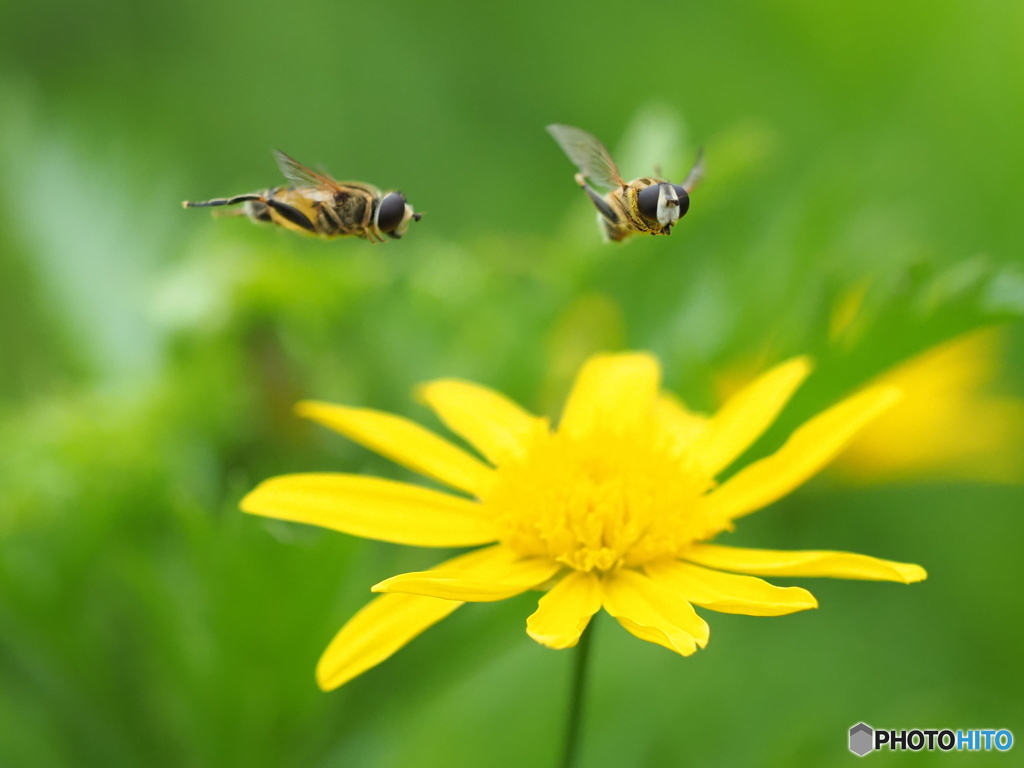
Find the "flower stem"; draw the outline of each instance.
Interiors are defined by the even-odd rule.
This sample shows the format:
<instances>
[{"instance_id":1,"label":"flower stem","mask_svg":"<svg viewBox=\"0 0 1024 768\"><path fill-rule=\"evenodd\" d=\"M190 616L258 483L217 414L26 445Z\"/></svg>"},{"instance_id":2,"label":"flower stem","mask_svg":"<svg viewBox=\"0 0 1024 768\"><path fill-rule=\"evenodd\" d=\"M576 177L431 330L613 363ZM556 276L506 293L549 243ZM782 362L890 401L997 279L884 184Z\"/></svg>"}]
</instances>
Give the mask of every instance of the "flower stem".
<instances>
[{"instance_id":1,"label":"flower stem","mask_svg":"<svg viewBox=\"0 0 1024 768\"><path fill-rule=\"evenodd\" d=\"M579 747L583 705L586 690L591 642L594 631L590 625L582 634L575 652L574 669L571 684L571 697L565 735L565 743L563 755L562 768L573 768L576 764Z\"/></svg>"}]
</instances>

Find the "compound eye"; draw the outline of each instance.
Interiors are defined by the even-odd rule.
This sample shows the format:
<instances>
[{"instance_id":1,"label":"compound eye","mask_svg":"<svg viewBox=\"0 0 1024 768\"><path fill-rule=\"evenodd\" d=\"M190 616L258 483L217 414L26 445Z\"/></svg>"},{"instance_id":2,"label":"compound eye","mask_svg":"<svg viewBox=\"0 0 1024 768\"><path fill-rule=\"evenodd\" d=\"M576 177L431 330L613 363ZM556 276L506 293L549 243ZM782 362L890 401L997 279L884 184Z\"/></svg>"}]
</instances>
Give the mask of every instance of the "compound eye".
<instances>
[{"instance_id":1,"label":"compound eye","mask_svg":"<svg viewBox=\"0 0 1024 768\"><path fill-rule=\"evenodd\" d=\"M679 218L683 217L687 212L690 205L690 200L689 195L683 187L679 185L673 185L673 188L676 193L678 200Z\"/></svg>"},{"instance_id":2,"label":"compound eye","mask_svg":"<svg viewBox=\"0 0 1024 768\"><path fill-rule=\"evenodd\" d=\"M406 200L400 192L390 192L381 200L377 213L377 228L383 232L391 232L401 224L405 214Z\"/></svg>"},{"instance_id":3,"label":"compound eye","mask_svg":"<svg viewBox=\"0 0 1024 768\"><path fill-rule=\"evenodd\" d=\"M637 196L637 205L640 212L644 217L652 221L657 221L658 205L659 200L660 188L658 184L652 184L639 192Z\"/></svg>"}]
</instances>

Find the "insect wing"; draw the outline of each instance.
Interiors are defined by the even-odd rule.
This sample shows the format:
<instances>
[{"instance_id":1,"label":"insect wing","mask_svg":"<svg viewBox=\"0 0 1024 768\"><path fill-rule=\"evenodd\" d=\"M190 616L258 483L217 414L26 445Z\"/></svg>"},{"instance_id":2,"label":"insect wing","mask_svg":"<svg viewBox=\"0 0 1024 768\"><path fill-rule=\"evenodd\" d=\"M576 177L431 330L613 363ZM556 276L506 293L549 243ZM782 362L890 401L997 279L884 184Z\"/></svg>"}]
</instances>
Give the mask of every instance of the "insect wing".
<instances>
[{"instance_id":1,"label":"insect wing","mask_svg":"<svg viewBox=\"0 0 1024 768\"><path fill-rule=\"evenodd\" d=\"M325 175L312 170L297 161L279 150L274 150L275 159L280 170L287 180L296 187L321 187L325 186L335 188L339 186L335 180Z\"/></svg>"},{"instance_id":2,"label":"insect wing","mask_svg":"<svg viewBox=\"0 0 1024 768\"><path fill-rule=\"evenodd\" d=\"M374 197L380 197L380 190L374 185L356 181L338 181L326 175L310 169L279 150L275 150L275 157L280 170L294 187L311 187L332 192L339 192L345 194L351 194L353 190L364 192Z\"/></svg>"},{"instance_id":3,"label":"insect wing","mask_svg":"<svg viewBox=\"0 0 1024 768\"><path fill-rule=\"evenodd\" d=\"M592 135L576 127L559 124L548 125L547 129L572 162L576 165L582 174L590 180L594 185L612 190L625 184L620 175L617 166L602 143Z\"/></svg>"}]
</instances>

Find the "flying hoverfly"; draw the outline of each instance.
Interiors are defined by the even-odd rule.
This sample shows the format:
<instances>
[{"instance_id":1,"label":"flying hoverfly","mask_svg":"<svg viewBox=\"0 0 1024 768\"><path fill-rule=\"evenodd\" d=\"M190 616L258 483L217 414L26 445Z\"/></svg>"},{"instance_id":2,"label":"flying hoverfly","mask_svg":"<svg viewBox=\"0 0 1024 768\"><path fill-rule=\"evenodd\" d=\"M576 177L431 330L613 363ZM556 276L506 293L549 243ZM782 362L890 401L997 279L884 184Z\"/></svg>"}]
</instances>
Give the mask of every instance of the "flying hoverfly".
<instances>
[{"instance_id":1,"label":"flying hoverfly","mask_svg":"<svg viewBox=\"0 0 1024 768\"><path fill-rule=\"evenodd\" d=\"M587 194L598 212L598 219L607 240L618 242L633 234L642 233L669 235L674 224L689 210L690 193L703 176L702 153L698 153L697 160L682 184L674 184L664 179L653 177L639 178L627 183L623 180L613 159L600 141L590 134L573 126L554 124L546 128L579 171L574 178ZM604 191L603 195L594 189L590 183Z\"/></svg>"},{"instance_id":2,"label":"flying hoverfly","mask_svg":"<svg viewBox=\"0 0 1024 768\"><path fill-rule=\"evenodd\" d=\"M183 207L203 207L245 205L225 215L246 215L257 222L270 222L294 231L330 238L351 236L363 238L371 242L385 242L385 236L398 240L406 233L410 220L420 221L422 214L415 212L401 192L393 191L383 194L374 186L359 182L340 182L308 168L282 152L274 151L277 165L291 186L278 186L259 192L197 202L184 201Z\"/></svg>"}]
</instances>

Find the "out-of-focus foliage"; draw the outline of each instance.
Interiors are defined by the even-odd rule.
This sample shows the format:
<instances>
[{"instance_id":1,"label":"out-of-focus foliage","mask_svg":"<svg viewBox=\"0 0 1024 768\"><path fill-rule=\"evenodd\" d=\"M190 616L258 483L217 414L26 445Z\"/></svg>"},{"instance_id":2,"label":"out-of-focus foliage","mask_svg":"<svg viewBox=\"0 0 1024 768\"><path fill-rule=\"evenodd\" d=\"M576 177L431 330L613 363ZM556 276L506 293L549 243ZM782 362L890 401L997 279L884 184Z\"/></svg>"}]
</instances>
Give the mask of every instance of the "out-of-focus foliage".
<instances>
[{"instance_id":1,"label":"out-of-focus foliage","mask_svg":"<svg viewBox=\"0 0 1024 768\"><path fill-rule=\"evenodd\" d=\"M676 3L647 8L620 4L348 4L38 2L0 8L0 766L454 766L555 764L564 712L570 654L539 648L522 631L534 597L466 608L360 679L327 696L312 684L316 656L382 577L439 560L430 554L242 516L236 501L261 478L290 471L339 469L401 476L391 465L293 417L292 403L307 396L429 417L407 395L416 381L451 374L490 384L537 411L555 413L577 362L594 349L650 348L664 360L669 386L701 410L713 407L723 378L805 351L819 358L818 371L755 452L771 450L798 421L902 360L983 323L1008 322L1001 377L985 385L1006 398L1024 391L1024 219L1024 54L1018 41L1024 10L1016 3ZM633 642L611 622L599 622L583 759L586 765L823 765L844 761L846 729L860 719L881 727L1010 727L1024 733L1020 540L1024 534L1021 488L942 478L923 484L855 489L823 479L751 519L735 543L852 550L924 564L931 578L917 585L816 584L821 610L773 620L716 615L710 646L688 660ZM178 207L180 200L238 193L277 183L272 146L345 177L401 188L425 216L400 243L322 242ZM673 236L604 247L570 165L542 128L551 121L578 124L607 141L628 177L661 168L677 178L702 144L709 175ZM859 289L856 317L842 308Z\"/></svg>"}]
</instances>

